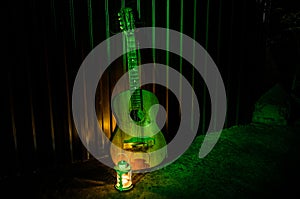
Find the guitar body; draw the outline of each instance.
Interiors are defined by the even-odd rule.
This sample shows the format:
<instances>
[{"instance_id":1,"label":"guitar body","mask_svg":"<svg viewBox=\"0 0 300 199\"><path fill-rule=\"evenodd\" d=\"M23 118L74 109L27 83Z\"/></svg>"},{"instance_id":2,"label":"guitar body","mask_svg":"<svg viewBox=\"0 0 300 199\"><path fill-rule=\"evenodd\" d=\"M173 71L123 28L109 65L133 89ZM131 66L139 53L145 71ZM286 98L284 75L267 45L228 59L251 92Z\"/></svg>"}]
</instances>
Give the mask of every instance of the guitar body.
<instances>
[{"instance_id":1,"label":"guitar body","mask_svg":"<svg viewBox=\"0 0 300 199\"><path fill-rule=\"evenodd\" d=\"M167 154L165 138L157 125L156 120L159 104L156 96L151 92L141 89L139 75L140 77L138 66L140 62L137 51L134 30L135 30L133 13L131 8L122 8L118 14L120 22L120 28L123 32L123 38L125 42L125 46L128 50L127 55L127 65L129 77L129 90L120 93L113 98L112 105L113 113L117 122L117 126L112 136L110 152L112 159L115 164L122 160L128 161L133 171L146 169L154 167L158 165L165 159Z\"/></svg>"},{"instance_id":2,"label":"guitar body","mask_svg":"<svg viewBox=\"0 0 300 199\"><path fill-rule=\"evenodd\" d=\"M129 89L128 91L124 91L114 97L112 103L113 113L117 122L117 126L112 137L111 153L112 159L115 164L122 159L127 158L133 170L138 170L155 167L161 163L166 158L167 154L167 150L162 148L166 146L166 142L163 134L158 127L156 123L156 118L158 110L158 106L152 106L158 104L158 99L153 93L146 90L140 90L143 104L143 110L139 110L135 110L132 106L130 98L131 98L131 93ZM133 115L135 114L139 114L141 111L142 119L135 119ZM131 132L123 132L124 129Z\"/></svg>"}]
</instances>

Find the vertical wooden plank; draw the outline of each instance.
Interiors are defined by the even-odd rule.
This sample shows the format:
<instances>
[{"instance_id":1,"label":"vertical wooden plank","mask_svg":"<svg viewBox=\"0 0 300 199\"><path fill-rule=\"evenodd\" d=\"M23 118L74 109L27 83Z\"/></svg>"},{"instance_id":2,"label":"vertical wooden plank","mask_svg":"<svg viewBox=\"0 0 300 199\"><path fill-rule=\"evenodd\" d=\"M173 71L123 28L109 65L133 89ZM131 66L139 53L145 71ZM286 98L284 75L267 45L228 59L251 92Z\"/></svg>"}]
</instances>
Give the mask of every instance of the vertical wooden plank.
<instances>
[{"instance_id":1,"label":"vertical wooden plank","mask_svg":"<svg viewBox=\"0 0 300 199\"><path fill-rule=\"evenodd\" d=\"M167 28L166 35L166 65L169 66L169 33L169 29L168 31L170 24L170 0L166 0L166 30ZM169 81L169 73L168 68L167 66L166 79L166 110L167 116L169 113L169 97L168 93ZM166 128L166 132L170 131L168 130L168 124L169 126L168 119L167 117L165 124Z\"/></svg>"},{"instance_id":2,"label":"vertical wooden plank","mask_svg":"<svg viewBox=\"0 0 300 199\"><path fill-rule=\"evenodd\" d=\"M52 150L54 161L55 163L56 159L56 151L55 134L54 123L53 112L53 108L51 86L50 74L49 70L48 53L46 49L45 51L45 58L46 76L47 82L48 100L48 104L49 112L50 122L51 138L52 146Z\"/></svg>"},{"instance_id":3,"label":"vertical wooden plank","mask_svg":"<svg viewBox=\"0 0 300 199\"><path fill-rule=\"evenodd\" d=\"M14 148L15 163L16 163L17 170L20 170L19 165L20 164L19 157L18 145L17 136L17 130L15 118L15 110L13 96L13 90L12 85L13 87L11 80L11 75L9 75L9 86L10 84L9 91L9 99L10 105L11 123L12 133Z\"/></svg>"},{"instance_id":4,"label":"vertical wooden plank","mask_svg":"<svg viewBox=\"0 0 300 199\"><path fill-rule=\"evenodd\" d=\"M90 0L87 1L88 5L88 14L89 30L89 35L90 49L93 49L94 45L93 27L93 16L92 5L92 1Z\"/></svg>"},{"instance_id":5,"label":"vertical wooden plank","mask_svg":"<svg viewBox=\"0 0 300 199\"><path fill-rule=\"evenodd\" d=\"M69 85L68 65L67 60L66 49L66 45L64 42L64 58L65 76L65 80L66 92L67 110L67 126L69 146L70 154L70 160L72 164L74 162L73 145L73 126L71 114L70 96Z\"/></svg>"},{"instance_id":6,"label":"vertical wooden plank","mask_svg":"<svg viewBox=\"0 0 300 199\"><path fill-rule=\"evenodd\" d=\"M76 37L75 19L74 3L74 0L69 0L70 17L71 21L70 20L71 25L72 37L75 48L76 48L77 44Z\"/></svg>"},{"instance_id":7,"label":"vertical wooden plank","mask_svg":"<svg viewBox=\"0 0 300 199\"><path fill-rule=\"evenodd\" d=\"M194 0L193 6L194 4L193 17L193 40L194 38L193 47L193 55L192 78L192 88L195 89L195 73L194 69L195 61L195 47L196 43L197 27L197 0ZM193 131L195 127L194 126L194 95L192 95L191 98L192 107L191 114L191 130Z\"/></svg>"},{"instance_id":8,"label":"vertical wooden plank","mask_svg":"<svg viewBox=\"0 0 300 199\"><path fill-rule=\"evenodd\" d=\"M233 54L232 55L233 41L233 33L234 22L235 12L234 1L232 0L231 3L231 15L229 18L229 36L228 41L229 45L228 47L230 50L226 53L228 53L227 56L228 60L227 61L227 72L226 77L227 75L226 89L227 95L228 111L230 112L233 110L232 105L234 101L233 97L232 97L234 89L232 88L234 84L233 79L232 73L233 67L233 62L232 58ZM228 127L231 125L232 125L230 120L232 120L231 115L228 115L226 118L224 128Z\"/></svg>"},{"instance_id":9,"label":"vertical wooden plank","mask_svg":"<svg viewBox=\"0 0 300 199\"><path fill-rule=\"evenodd\" d=\"M207 120L206 122L207 114L207 94L206 85L203 85L203 105L202 110L203 108L202 115L203 119L202 128L202 133L205 133L206 127ZM206 3L207 3L206 12L206 19L205 36L205 48L207 53L208 49L209 37L209 28L210 24L209 23L210 5L210 0L207 0ZM208 55L206 54L204 62L204 72L203 76L206 77L207 67L207 57Z\"/></svg>"},{"instance_id":10,"label":"vertical wooden plank","mask_svg":"<svg viewBox=\"0 0 300 199\"><path fill-rule=\"evenodd\" d=\"M34 155L35 167L37 163L35 158L37 157L37 147L36 130L36 126L34 110L33 103L33 97L32 88L31 77L29 69L27 72L28 74L28 80L29 96L29 102L31 118L32 135L33 143Z\"/></svg>"},{"instance_id":11,"label":"vertical wooden plank","mask_svg":"<svg viewBox=\"0 0 300 199\"><path fill-rule=\"evenodd\" d=\"M222 27L221 29L222 21L222 0L219 1L218 16L218 26L217 30L218 28L217 41L217 64L220 64L221 60L220 62L221 50L220 52L221 46L221 37ZM215 106L215 110L217 111L218 97L216 96L215 104L212 106ZM216 118L212 118L214 119L214 123L213 124L215 130L217 126L217 120ZM218 87L217 86L215 87L216 91L216 94L218 94L218 90L217 92ZM217 79L216 80L216 85L218 84ZM214 114L217 115L217 113Z\"/></svg>"},{"instance_id":12,"label":"vertical wooden plank","mask_svg":"<svg viewBox=\"0 0 300 199\"><path fill-rule=\"evenodd\" d=\"M154 66L153 69L153 75L152 73L153 79L153 90L152 90L154 94L156 92L155 87L156 89L155 84L155 74L154 76L156 68L155 62L156 64L156 58L155 41L156 41L155 38L155 29L153 29L152 34L152 47L153 45L152 52L152 57ZM155 0L152 0L152 11L151 15L152 25L153 28L156 27L156 4Z\"/></svg>"}]
</instances>

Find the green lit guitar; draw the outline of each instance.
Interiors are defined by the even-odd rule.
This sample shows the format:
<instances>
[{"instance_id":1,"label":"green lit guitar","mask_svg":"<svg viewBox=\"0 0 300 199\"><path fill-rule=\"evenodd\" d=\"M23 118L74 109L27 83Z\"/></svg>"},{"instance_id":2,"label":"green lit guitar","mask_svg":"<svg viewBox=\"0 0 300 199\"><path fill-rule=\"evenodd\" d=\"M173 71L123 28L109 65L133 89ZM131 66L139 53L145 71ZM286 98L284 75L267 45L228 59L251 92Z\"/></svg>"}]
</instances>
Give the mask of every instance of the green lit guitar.
<instances>
[{"instance_id":1,"label":"green lit guitar","mask_svg":"<svg viewBox=\"0 0 300 199\"><path fill-rule=\"evenodd\" d=\"M133 170L138 170L150 168L157 166L166 158L167 152L163 147L166 146L166 141L163 134L160 130L155 134L151 133L158 129L156 122L156 118L158 110L151 106L159 103L157 98L153 93L140 88L140 74L138 68L138 54L136 51L136 43L134 33L134 18L131 8L122 8L119 13L120 27L126 42L126 46L129 51L127 54L127 65L129 73L129 85L130 89L120 93L113 98L112 105L113 113L117 122L117 126L112 136L112 143L110 150L112 159L115 164L122 159L128 159ZM130 132L125 132L121 129L130 129L131 132L134 132L134 137ZM124 150L126 154L119 154ZM143 127L142 129L138 127Z\"/></svg>"}]
</instances>

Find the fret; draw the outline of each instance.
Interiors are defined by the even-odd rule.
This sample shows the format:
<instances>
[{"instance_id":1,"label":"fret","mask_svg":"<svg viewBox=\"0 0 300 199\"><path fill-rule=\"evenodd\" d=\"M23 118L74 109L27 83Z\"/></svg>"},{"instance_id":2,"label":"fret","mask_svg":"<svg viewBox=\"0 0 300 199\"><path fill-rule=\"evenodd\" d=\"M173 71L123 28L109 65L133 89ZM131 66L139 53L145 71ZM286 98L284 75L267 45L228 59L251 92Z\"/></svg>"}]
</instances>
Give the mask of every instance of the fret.
<instances>
[{"instance_id":1,"label":"fret","mask_svg":"<svg viewBox=\"0 0 300 199\"><path fill-rule=\"evenodd\" d=\"M141 102L141 100L139 96L136 96L132 95L131 97L132 101L137 102Z\"/></svg>"},{"instance_id":2,"label":"fret","mask_svg":"<svg viewBox=\"0 0 300 199\"><path fill-rule=\"evenodd\" d=\"M127 37L127 43L134 44L130 46L135 48L135 42L134 33L130 33L132 34L128 34Z\"/></svg>"},{"instance_id":3,"label":"fret","mask_svg":"<svg viewBox=\"0 0 300 199\"><path fill-rule=\"evenodd\" d=\"M139 84L137 83L130 83L130 87L134 89L137 88L139 88Z\"/></svg>"},{"instance_id":4,"label":"fret","mask_svg":"<svg viewBox=\"0 0 300 199\"><path fill-rule=\"evenodd\" d=\"M140 99L136 98L132 98L131 101L135 103L132 104L140 105L138 104L142 101Z\"/></svg>"},{"instance_id":5,"label":"fret","mask_svg":"<svg viewBox=\"0 0 300 199\"><path fill-rule=\"evenodd\" d=\"M129 74L131 78L131 80L139 80L139 72L137 71L129 71Z\"/></svg>"},{"instance_id":6,"label":"fret","mask_svg":"<svg viewBox=\"0 0 300 199\"><path fill-rule=\"evenodd\" d=\"M129 80L129 84L133 85L137 85L138 87L139 83L139 80L136 80L131 78L131 80Z\"/></svg>"},{"instance_id":7,"label":"fret","mask_svg":"<svg viewBox=\"0 0 300 199\"><path fill-rule=\"evenodd\" d=\"M129 58L128 60L127 58L127 63L128 61L129 65L132 65L128 67L134 66L133 67L137 66L138 61L135 59Z\"/></svg>"},{"instance_id":8,"label":"fret","mask_svg":"<svg viewBox=\"0 0 300 199\"><path fill-rule=\"evenodd\" d=\"M131 73L136 72L138 73L138 71L137 67L132 64L129 64L128 69L132 71L130 71ZM135 63L135 65L136 65L136 64ZM134 70L132 70L132 69L133 69Z\"/></svg>"},{"instance_id":9,"label":"fret","mask_svg":"<svg viewBox=\"0 0 300 199\"><path fill-rule=\"evenodd\" d=\"M138 87L138 89L140 85L139 82L133 82L131 81L129 82L130 86L134 87Z\"/></svg>"},{"instance_id":10,"label":"fret","mask_svg":"<svg viewBox=\"0 0 300 199\"><path fill-rule=\"evenodd\" d=\"M139 76L138 75L134 73L135 74L131 74L129 73L130 82L133 81L131 82L137 82L138 84L139 80ZM134 80L135 80L136 81L134 81Z\"/></svg>"},{"instance_id":11,"label":"fret","mask_svg":"<svg viewBox=\"0 0 300 199\"><path fill-rule=\"evenodd\" d=\"M138 67L132 65L131 68L127 68L131 71L129 72L136 72L137 74L138 70ZM130 67L130 66L129 65L129 67Z\"/></svg>"},{"instance_id":12,"label":"fret","mask_svg":"<svg viewBox=\"0 0 300 199\"><path fill-rule=\"evenodd\" d=\"M129 69L131 69L136 68L137 62L138 61L128 61L129 63L128 62L129 66L128 65Z\"/></svg>"},{"instance_id":13,"label":"fret","mask_svg":"<svg viewBox=\"0 0 300 199\"><path fill-rule=\"evenodd\" d=\"M136 59L136 53L137 55L136 50L134 47L133 49L131 49L128 51L128 55L129 59Z\"/></svg>"},{"instance_id":14,"label":"fret","mask_svg":"<svg viewBox=\"0 0 300 199\"><path fill-rule=\"evenodd\" d=\"M139 84L140 83L136 82L131 83L130 81L130 87L135 88L135 87L139 88Z\"/></svg>"},{"instance_id":15,"label":"fret","mask_svg":"<svg viewBox=\"0 0 300 199\"><path fill-rule=\"evenodd\" d=\"M133 94L131 97L132 97L132 101L136 102L140 102L141 101L139 97L140 96L135 96L135 98Z\"/></svg>"}]
</instances>

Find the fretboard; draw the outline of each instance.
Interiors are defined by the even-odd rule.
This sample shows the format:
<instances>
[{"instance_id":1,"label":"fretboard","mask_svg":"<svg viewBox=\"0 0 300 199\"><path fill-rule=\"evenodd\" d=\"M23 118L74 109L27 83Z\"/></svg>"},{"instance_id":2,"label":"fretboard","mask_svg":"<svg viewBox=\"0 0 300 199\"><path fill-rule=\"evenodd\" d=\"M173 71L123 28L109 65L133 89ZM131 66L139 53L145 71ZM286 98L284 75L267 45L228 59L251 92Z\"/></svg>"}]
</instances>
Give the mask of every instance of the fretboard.
<instances>
[{"instance_id":1,"label":"fretboard","mask_svg":"<svg viewBox=\"0 0 300 199\"><path fill-rule=\"evenodd\" d=\"M129 82L131 97L131 107L135 109L142 109L141 94L139 90L140 86L140 82L138 66L138 60L136 50L136 44L134 34L133 32L130 33L128 33L126 37L127 39L127 43L126 41L127 48L129 51L127 54L127 59L129 74Z\"/></svg>"}]
</instances>

